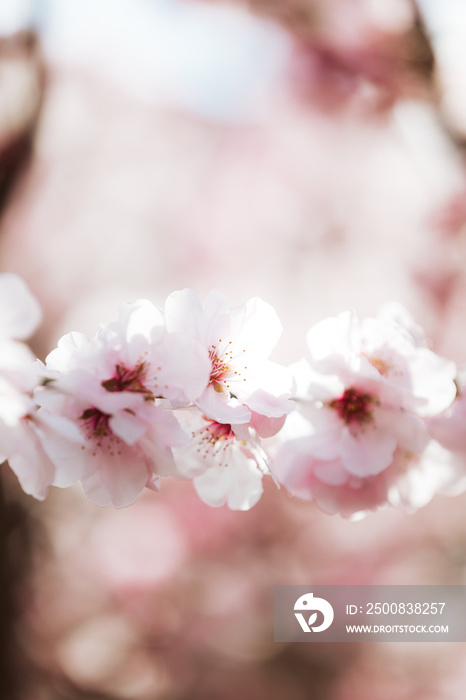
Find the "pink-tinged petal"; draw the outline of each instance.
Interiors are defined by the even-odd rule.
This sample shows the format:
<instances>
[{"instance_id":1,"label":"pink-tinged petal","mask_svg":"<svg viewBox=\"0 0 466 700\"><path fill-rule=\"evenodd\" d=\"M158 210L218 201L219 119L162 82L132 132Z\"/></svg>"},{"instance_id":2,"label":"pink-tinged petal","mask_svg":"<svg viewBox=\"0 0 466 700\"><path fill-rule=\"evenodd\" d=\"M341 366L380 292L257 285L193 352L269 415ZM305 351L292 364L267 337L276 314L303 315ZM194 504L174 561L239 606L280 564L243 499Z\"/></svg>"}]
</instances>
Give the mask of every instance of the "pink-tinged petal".
<instances>
[{"instance_id":1,"label":"pink-tinged petal","mask_svg":"<svg viewBox=\"0 0 466 700\"><path fill-rule=\"evenodd\" d=\"M340 459L325 461L317 459L314 468L314 474L317 479L323 483L332 486L341 486L349 481L350 476L344 468Z\"/></svg>"},{"instance_id":2,"label":"pink-tinged petal","mask_svg":"<svg viewBox=\"0 0 466 700\"><path fill-rule=\"evenodd\" d=\"M245 402L248 408L253 412L272 418L280 418L290 413L295 407L295 403L287 397L276 396L260 389L258 389L251 394Z\"/></svg>"},{"instance_id":3,"label":"pink-tinged petal","mask_svg":"<svg viewBox=\"0 0 466 700\"><path fill-rule=\"evenodd\" d=\"M92 472L94 465L90 452L84 445L78 446L65 439L56 436L52 439L47 439L44 443L44 449L54 464L56 469L54 478L52 485L62 488L68 487L85 478Z\"/></svg>"},{"instance_id":4,"label":"pink-tinged petal","mask_svg":"<svg viewBox=\"0 0 466 700\"><path fill-rule=\"evenodd\" d=\"M280 451L275 462L275 474L278 481L289 493L303 500L314 500L321 511L330 514L339 513L346 517L359 517L366 512L374 509L386 502L387 498L387 488L386 471L381 474L363 479L359 479L342 471L340 460L323 461L314 459L310 454L303 454L295 452L289 445L285 445Z\"/></svg>"},{"instance_id":5,"label":"pink-tinged petal","mask_svg":"<svg viewBox=\"0 0 466 700\"><path fill-rule=\"evenodd\" d=\"M312 485L314 500L319 509L325 513L332 515L338 513L342 516L352 519L362 519L368 512L373 511L387 503L388 486L386 472L383 472L377 475L361 479L356 478L338 487L329 486L316 478Z\"/></svg>"},{"instance_id":6,"label":"pink-tinged petal","mask_svg":"<svg viewBox=\"0 0 466 700\"><path fill-rule=\"evenodd\" d=\"M342 432L341 430L336 434L332 435L328 433L317 433L292 440L285 444L294 454L300 454L311 455L313 459L321 459L326 461L339 458L340 454L340 443Z\"/></svg>"},{"instance_id":7,"label":"pink-tinged petal","mask_svg":"<svg viewBox=\"0 0 466 700\"><path fill-rule=\"evenodd\" d=\"M37 329L42 317L41 309L37 301L22 278L14 274L8 273L0 274L0 336L6 338L11 338L21 340L28 338Z\"/></svg>"},{"instance_id":8,"label":"pink-tinged petal","mask_svg":"<svg viewBox=\"0 0 466 700\"><path fill-rule=\"evenodd\" d=\"M148 419L148 429L146 435L150 437L155 444L167 447L184 447L191 444L191 438L183 429L172 411L161 407L148 404L146 416Z\"/></svg>"},{"instance_id":9,"label":"pink-tinged petal","mask_svg":"<svg viewBox=\"0 0 466 700\"><path fill-rule=\"evenodd\" d=\"M49 451L50 444L56 441L65 443L67 455L69 450L74 451L73 443L82 440L79 431L75 431L73 424L64 418L51 416L41 410L33 414L31 418L23 421L10 434L8 459L11 467L18 477L24 491L41 500L45 498L48 487L56 480L56 468L53 457L57 452L53 449ZM71 483L75 482L77 478L73 478Z\"/></svg>"},{"instance_id":10,"label":"pink-tinged petal","mask_svg":"<svg viewBox=\"0 0 466 700\"><path fill-rule=\"evenodd\" d=\"M221 423L232 423L234 424L247 423L251 420L251 411L245 406L241 404L235 399L230 398L225 394L216 391L213 385L211 385L205 389L202 395L196 403L204 415L211 419Z\"/></svg>"},{"instance_id":11,"label":"pink-tinged petal","mask_svg":"<svg viewBox=\"0 0 466 700\"><path fill-rule=\"evenodd\" d=\"M313 471L316 461L309 453L296 451L293 444L287 443L280 449L273 462L273 475L275 480L281 485L292 495L303 500L313 500L312 489Z\"/></svg>"},{"instance_id":12,"label":"pink-tinged petal","mask_svg":"<svg viewBox=\"0 0 466 700\"><path fill-rule=\"evenodd\" d=\"M155 474L151 473L149 476L145 486L146 486L146 488L150 490L158 493L160 490L160 485L161 481L159 476Z\"/></svg>"},{"instance_id":13,"label":"pink-tinged petal","mask_svg":"<svg viewBox=\"0 0 466 700\"><path fill-rule=\"evenodd\" d=\"M283 427L287 418L286 414L277 418L274 417L270 418L261 414L251 411L251 425L261 438L265 438L272 437L278 433Z\"/></svg>"},{"instance_id":14,"label":"pink-tinged petal","mask_svg":"<svg viewBox=\"0 0 466 700\"><path fill-rule=\"evenodd\" d=\"M31 435L27 439L21 450L10 455L8 462L11 468L18 478L21 487L25 493L31 495L39 500L45 500L48 489L53 482L55 471L53 464L41 448L39 440Z\"/></svg>"},{"instance_id":15,"label":"pink-tinged petal","mask_svg":"<svg viewBox=\"0 0 466 700\"><path fill-rule=\"evenodd\" d=\"M109 505L112 501L112 497L108 490L102 485L100 473L95 470L90 476L83 480L81 484L84 494L91 500L98 505L103 506Z\"/></svg>"},{"instance_id":16,"label":"pink-tinged petal","mask_svg":"<svg viewBox=\"0 0 466 700\"><path fill-rule=\"evenodd\" d=\"M138 442L138 446L144 455L148 468L152 471L162 476L172 476L176 474L176 466L171 448L186 448L192 444L192 439L182 427L173 413L169 410L148 404L148 425L147 432Z\"/></svg>"},{"instance_id":17,"label":"pink-tinged petal","mask_svg":"<svg viewBox=\"0 0 466 700\"><path fill-rule=\"evenodd\" d=\"M343 422L338 415L336 411L326 406L317 406L313 404L302 406L302 415L308 420L311 435L310 439L316 451L314 452L315 456L325 459L330 459L332 454L336 455L344 426Z\"/></svg>"},{"instance_id":18,"label":"pink-tinged petal","mask_svg":"<svg viewBox=\"0 0 466 700\"><path fill-rule=\"evenodd\" d=\"M45 498L49 487L54 481L56 469L47 451L47 443L57 435L59 439L64 435L75 437L72 424L64 418L45 415L43 411L35 412L31 419L23 420L10 435L10 440L8 460L12 469L16 474L24 491L40 500Z\"/></svg>"},{"instance_id":19,"label":"pink-tinged petal","mask_svg":"<svg viewBox=\"0 0 466 700\"><path fill-rule=\"evenodd\" d=\"M133 411L133 413L143 415L149 402L144 400L144 396L138 393L120 391L110 392L105 390L100 383L94 383L90 386L77 387L73 393L75 397L80 399L83 403L97 407L103 412L111 415L123 411Z\"/></svg>"},{"instance_id":20,"label":"pink-tinged petal","mask_svg":"<svg viewBox=\"0 0 466 700\"><path fill-rule=\"evenodd\" d=\"M365 477L378 474L388 467L392 462L397 443L396 437L382 430L378 430L376 426L371 425L359 431L356 436L352 435L348 428L343 429L340 445L341 457L344 467L352 474L359 477Z\"/></svg>"},{"instance_id":21,"label":"pink-tinged petal","mask_svg":"<svg viewBox=\"0 0 466 700\"><path fill-rule=\"evenodd\" d=\"M428 421L428 429L433 438L439 442L448 449L457 452L466 452L466 432L465 428L466 422L466 394L463 393L445 413Z\"/></svg>"},{"instance_id":22,"label":"pink-tinged petal","mask_svg":"<svg viewBox=\"0 0 466 700\"><path fill-rule=\"evenodd\" d=\"M158 483L159 476L180 476L177 472L173 451L174 448L166 447L144 437L138 442L138 446L143 453L149 469L156 471L157 475L150 473L148 478L153 479L153 483Z\"/></svg>"},{"instance_id":23,"label":"pink-tinged petal","mask_svg":"<svg viewBox=\"0 0 466 700\"><path fill-rule=\"evenodd\" d=\"M112 416L109 420L109 422L112 432L120 438L128 445L133 445L143 436L147 429L147 425L137 416L132 413L123 410Z\"/></svg>"},{"instance_id":24,"label":"pink-tinged petal","mask_svg":"<svg viewBox=\"0 0 466 700\"><path fill-rule=\"evenodd\" d=\"M142 454L138 449L122 444L111 456L99 451L95 455L96 469L100 477L102 486L107 490L115 507L120 508L132 504L138 497L145 486L148 479L149 473ZM86 480L83 480L83 489L86 489ZM86 495L90 495L85 490Z\"/></svg>"},{"instance_id":25,"label":"pink-tinged petal","mask_svg":"<svg viewBox=\"0 0 466 700\"><path fill-rule=\"evenodd\" d=\"M74 422L60 415L55 415L43 409L39 409L32 417L36 431L41 437L41 439L51 438L55 436L66 440L72 443L81 445L83 438L81 432Z\"/></svg>"},{"instance_id":26,"label":"pink-tinged petal","mask_svg":"<svg viewBox=\"0 0 466 700\"><path fill-rule=\"evenodd\" d=\"M249 459L244 455L236 454L227 467L214 467L209 469L203 474L194 479L194 486L201 500L213 507L219 507L226 504L233 510L249 510L258 502L263 492L262 481L262 475L253 460Z\"/></svg>"},{"instance_id":27,"label":"pink-tinged petal","mask_svg":"<svg viewBox=\"0 0 466 700\"><path fill-rule=\"evenodd\" d=\"M414 414L400 410L387 410L379 408L375 411L377 429L387 433L392 433L396 439L398 446L412 453L421 453L427 445L430 439L426 424L423 420Z\"/></svg>"}]
</instances>

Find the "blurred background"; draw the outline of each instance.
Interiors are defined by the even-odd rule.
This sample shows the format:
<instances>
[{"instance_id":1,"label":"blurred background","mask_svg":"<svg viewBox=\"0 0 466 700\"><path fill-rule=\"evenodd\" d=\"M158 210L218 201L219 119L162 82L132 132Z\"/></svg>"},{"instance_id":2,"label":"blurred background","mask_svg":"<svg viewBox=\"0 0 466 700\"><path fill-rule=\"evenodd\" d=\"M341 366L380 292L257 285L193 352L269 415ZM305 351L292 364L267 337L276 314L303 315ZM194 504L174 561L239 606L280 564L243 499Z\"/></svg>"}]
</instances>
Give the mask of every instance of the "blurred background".
<instances>
[{"instance_id":1,"label":"blurred background","mask_svg":"<svg viewBox=\"0 0 466 700\"><path fill-rule=\"evenodd\" d=\"M312 323L351 306L364 316L388 300L402 301L425 327L435 349L462 364L466 358L466 4L458 0L237 0L0 0L0 270L23 274L44 309L44 323L31 345L42 360L66 331L95 332L99 323L114 319L119 303L145 296L160 305L172 290L190 286L201 295L216 286L236 305L257 294L276 307L285 330L274 359L288 363L305 354L305 332ZM0 698L7 700L230 700L239 696L249 700L463 700L466 681L466 644L277 644L273 642L273 584L466 584L466 497L438 498L415 514L385 509L357 523L321 514L313 505L298 502L268 483L263 500L246 514L210 508L200 503L190 483L166 481L160 494L147 494L129 509L100 508L85 500L79 488L52 492L44 504L25 496L5 466L0 505Z\"/></svg>"}]
</instances>

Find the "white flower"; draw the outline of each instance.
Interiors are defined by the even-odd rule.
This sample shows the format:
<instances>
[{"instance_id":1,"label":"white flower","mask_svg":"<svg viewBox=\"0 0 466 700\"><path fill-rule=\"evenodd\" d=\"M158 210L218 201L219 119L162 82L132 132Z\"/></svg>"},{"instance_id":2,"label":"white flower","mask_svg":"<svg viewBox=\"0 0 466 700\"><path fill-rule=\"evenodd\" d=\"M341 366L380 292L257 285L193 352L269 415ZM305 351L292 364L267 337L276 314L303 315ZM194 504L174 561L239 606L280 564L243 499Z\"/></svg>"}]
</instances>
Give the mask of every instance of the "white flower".
<instances>
[{"instance_id":1,"label":"white flower","mask_svg":"<svg viewBox=\"0 0 466 700\"><path fill-rule=\"evenodd\" d=\"M262 481L263 475L269 473L269 460L261 445L261 440L253 429L244 424L234 425L217 422L202 415L198 409L191 409L184 414L182 421L185 427L191 431L192 445L183 449L175 449L176 475L194 480L194 485L201 500L214 508L227 504L231 510L248 510L257 503L263 492Z\"/></svg>"},{"instance_id":2,"label":"white flower","mask_svg":"<svg viewBox=\"0 0 466 700\"><path fill-rule=\"evenodd\" d=\"M213 420L223 423L241 424L255 421L258 432L265 436L277 431L295 405L289 400L290 392L289 383L284 375L284 369L267 359L279 339L282 329L277 314L270 305L258 298L253 298L242 306L230 309L228 301L219 291L212 290L207 297L204 308L192 289L172 293L165 303L166 327L173 332L185 333L201 343L210 362L210 375L204 391L196 402L204 414Z\"/></svg>"}]
</instances>

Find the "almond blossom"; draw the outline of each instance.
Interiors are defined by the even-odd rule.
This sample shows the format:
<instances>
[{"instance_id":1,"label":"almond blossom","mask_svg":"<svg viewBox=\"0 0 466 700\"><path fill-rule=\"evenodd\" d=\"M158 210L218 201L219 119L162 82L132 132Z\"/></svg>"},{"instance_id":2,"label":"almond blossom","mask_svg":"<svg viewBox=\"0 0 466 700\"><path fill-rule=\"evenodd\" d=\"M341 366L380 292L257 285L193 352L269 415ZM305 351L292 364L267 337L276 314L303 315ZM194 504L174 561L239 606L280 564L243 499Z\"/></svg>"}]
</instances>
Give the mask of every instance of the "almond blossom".
<instances>
[{"instance_id":1,"label":"almond blossom","mask_svg":"<svg viewBox=\"0 0 466 700\"><path fill-rule=\"evenodd\" d=\"M262 479L265 474L269 474L269 459L262 446L260 437L253 428L245 424L234 425L215 421L202 414L198 408L187 410L181 419L183 426L191 433L192 445L181 450L175 449L176 476L193 479L196 491L202 501L213 507L219 507L226 504L231 510L248 510L258 502L263 492Z\"/></svg>"},{"instance_id":2,"label":"almond blossom","mask_svg":"<svg viewBox=\"0 0 466 700\"><path fill-rule=\"evenodd\" d=\"M45 386L36 394L39 405L53 415L65 417L77 427L80 437L79 441L54 439L46 442L55 464L57 473L52 484L62 487L81 481L85 494L99 504L113 503L118 507L128 505L136 499L144 487L158 488L158 470L168 471L174 466L172 448L185 446L191 442L173 414L172 406L189 403L199 395L208 380L210 365L200 345L188 337L166 331L162 313L147 301L143 300L123 308L118 322L101 328L93 340L80 333L71 333L59 340L58 347L45 360Z\"/></svg>"},{"instance_id":3,"label":"almond blossom","mask_svg":"<svg viewBox=\"0 0 466 700\"><path fill-rule=\"evenodd\" d=\"M424 418L439 414L449 406L455 397L455 364L428 349L422 333L402 308L393 306L383 309L377 318L369 318L361 322L352 310L316 324L307 334L311 360L302 362L294 367L300 416L293 433L291 421L289 439L280 450L276 460L274 472L278 480L293 493L307 499L314 498L324 510L349 514L367 510L395 499L397 477L418 466L430 438Z\"/></svg>"},{"instance_id":4,"label":"almond blossom","mask_svg":"<svg viewBox=\"0 0 466 700\"><path fill-rule=\"evenodd\" d=\"M283 425L287 415L295 406L290 400L290 381L284 369L268 359L282 332L281 324L274 309L260 298L253 298L241 306L230 309L228 300L218 290L213 290L208 294L204 308L195 293L188 288L171 294L166 301L165 310L167 327L170 331L185 333L202 344L210 363L209 381L196 403L205 415L220 423L237 424L251 423L260 435L268 436L277 432Z\"/></svg>"}]
</instances>

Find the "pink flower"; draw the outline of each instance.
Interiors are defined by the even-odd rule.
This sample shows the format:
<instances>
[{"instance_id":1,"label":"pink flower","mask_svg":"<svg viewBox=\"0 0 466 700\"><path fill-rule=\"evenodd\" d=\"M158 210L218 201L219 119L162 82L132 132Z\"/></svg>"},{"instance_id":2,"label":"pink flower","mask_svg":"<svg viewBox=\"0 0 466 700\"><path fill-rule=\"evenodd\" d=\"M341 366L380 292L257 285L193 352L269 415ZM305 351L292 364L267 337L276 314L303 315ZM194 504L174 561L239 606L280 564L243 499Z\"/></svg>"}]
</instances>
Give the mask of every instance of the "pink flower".
<instances>
[{"instance_id":1,"label":"pink flower","mask_svg":"<svg viewBox=\"0 0 466 700\"><path fill-rule=\"evenodd\" d=\"M379 316L360 322L353 312L345 312L336 317L324 320L309 330L308 338L311 360L294 366L300 415L286 429L290 438L281 448L276 460L274 472L278 480L294 494L306 498L313 498L327 511L349 513L368 509L390 501L395 477L417 464L429 441L429 434L423 418L441 413L453 401L456 390L454 382L456 371L454 363L440 357L425 347L422 333L403 309L393 307L384 310Z\"/></svg>"},{"instance_id":2,"label":"pink flower","mask_svg":"<svg viewBox=\"0 0 466 700\"><path fill-rule=\"evenodd\" d=\"M195 293L188 288L170 295L164 305L168 330L187 334L201 343L210 362L210 375L204 391L196 402L204 414L214 420L222 423L239 424L252 422L258 433L267 436L278 431L294 406L289 399L290 391L284 369L267 359L279 339L282 329L277 314L270 305L258 298L251 299L244 305L230 309L228 301L220 292L213 290L208 295L204 309Z\"/></svg>"},{"instance_id":3,"label":"pink flower","mask_svg":"<svg viewBox=\"0 0 466 700\"><path fill-rule=\"evenodd\" d=\"M312 442L295 440L285 445L274 464L274 475L279 483L283 484L289 493L303 500L313 500L323 512L330 514L338 513L345 517L360 517L373 510L386 505L402 506L409 511L419 508L429 502L436 493L458 493L457 489L452 488L452 484L458 484L458 479L450 462L450 455L438 442L431 440L424 449L414 452L398 447L393 454L390 465L379 473L364 477L356 476L343 467L341 458L326 460L315 457Z\"/></svg>"},{"instance_id":4,"label":"pink flower","mask_svg":"<svg viewBox=\"0 0 466 700\"><path fill-rule=\"evenodd\" d=\"M161 312L145 300L124 307L119 321L101 328L93 341L83 334L74 333L64 336L46 361L47 384L37 395L38 403L51 414L66 418L76 426L80 435L79 441L60 439L48 440L46 446L56 466L54 485L64 487L80 481L87 496L102 505L112 502L118 507L128 505L136 499L144 487L157 488L159 471L169 472L174 467L172 448L186 446L191 440L181 428L172 411L172 406L188 403L199 395L208 380L210 365L198 343L187 336L166 332Z\"/></svg>"}]
</instances>

